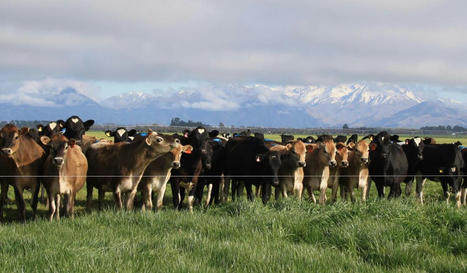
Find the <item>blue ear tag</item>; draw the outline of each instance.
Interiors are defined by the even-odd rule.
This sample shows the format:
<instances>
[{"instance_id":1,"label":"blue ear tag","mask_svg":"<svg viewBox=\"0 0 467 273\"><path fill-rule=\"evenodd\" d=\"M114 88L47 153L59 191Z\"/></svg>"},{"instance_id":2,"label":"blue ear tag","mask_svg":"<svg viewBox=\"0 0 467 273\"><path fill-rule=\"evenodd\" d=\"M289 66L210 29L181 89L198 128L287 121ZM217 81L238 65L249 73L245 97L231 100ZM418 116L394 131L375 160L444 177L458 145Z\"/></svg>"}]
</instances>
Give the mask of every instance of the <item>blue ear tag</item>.
<instances>
[{"instance_id":1,"label":"blue ear tag","mask_svg":"<svg viewBox=\"0 0 467 273\"><path fill-rule=\"evenodd\" d=\"M63 128L63 130L62 128L60 132L63 134L66 132L66 128Z\"/></svg>"},{"instance_id":2,"label":"blue ear tag","mask_svg":"<svg viewBox=\"0 0 467 273\"><path fill-rule=\"evenodd\" d=\"M144 137L149 135L147 134L149 133L140 133L140 135Z\"/></svg>"},{"instance_id":3,"label":"blue ear tag","mask_svg":"<svg viewBox=\"0 0 467 273\"><path fill-rule=\"evenodd\" d=\"M213 141L220 142L222 142L221 139L217 138L214 138Z\"/></svg>"}]
</instances>

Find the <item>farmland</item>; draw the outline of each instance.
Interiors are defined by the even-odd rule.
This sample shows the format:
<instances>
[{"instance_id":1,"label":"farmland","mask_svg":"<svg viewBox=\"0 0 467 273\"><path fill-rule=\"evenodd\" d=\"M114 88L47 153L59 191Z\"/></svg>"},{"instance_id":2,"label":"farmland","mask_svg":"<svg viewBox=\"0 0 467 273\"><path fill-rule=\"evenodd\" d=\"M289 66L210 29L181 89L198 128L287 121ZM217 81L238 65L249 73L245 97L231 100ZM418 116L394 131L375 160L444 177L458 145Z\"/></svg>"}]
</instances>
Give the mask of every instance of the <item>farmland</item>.
<instances>
[{"instance_id":1,"label":"farmland","mask_svg":"<svg viewBox=\"0 0 467 273\"><path fill-rule=\"evenodd\" d=\"M155 272L298 272L467 272L467 208L456 209L453 201L449 204L442 200L442 192L439 183L428 181L425 189L426 203L422 206L411 197L388 201L376 199L376 191L373 184L368 202L345 203L340 201L324 206L318 206L307 200L297 201L293 197L286 200L272 201L265 206L258 200L252 203L243 199L237 202L229 202L213 208L197 208L192 215L186 211L176 211L172 209L170 188L167 192L161 212L114 211L111 195L107 194L105 210L87 213L84 209L85 189L79 191L76 220L63 218L60 222L49 223L46 219L47 212L43 204L39 205L38 220L19 223L13 220L16 216L16 206L10 203L6 209L6 222L0 225L0 271L9 272ZM453 141L447 138L437 138L439 143ZM104 137L99 131L88 134ZM264 136L278 140L278 135ZM8 197L14 198L11 189ZM467 140L456 138L465 144Z\"/></svg>"}]
</instances>

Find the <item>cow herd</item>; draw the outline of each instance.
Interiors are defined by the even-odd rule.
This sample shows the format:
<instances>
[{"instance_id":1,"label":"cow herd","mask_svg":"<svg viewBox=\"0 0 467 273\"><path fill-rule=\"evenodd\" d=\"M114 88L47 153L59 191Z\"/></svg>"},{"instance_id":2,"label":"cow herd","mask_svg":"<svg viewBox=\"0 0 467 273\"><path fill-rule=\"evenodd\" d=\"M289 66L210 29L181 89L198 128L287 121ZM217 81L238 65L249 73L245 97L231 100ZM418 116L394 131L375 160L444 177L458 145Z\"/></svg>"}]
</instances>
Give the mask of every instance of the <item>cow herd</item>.
<instances>
[{"instance_id":1,"label":"cow herd","mask_svg":"<svg viewBox=\"0 0 467 273\"><path fill-rule=\"evenodd\" d=\"M74 204L77 192L86 185L87 193L86 206L89 211L93 206L93 189L98 191L97 207L101 208L106 192L112 192L116 209L133 209L137 192L141 193L141 209L152 210L155 197L157 210L162 207L167 184L171 185L174 208L181 209L187 194L188 210L202 203L206 206L239 198L246 188L247 200L253 200L257 195L265 205L274 193L275 199L292 195L301 200L304 189L312 201L324 205L327 199L327 188L331 189L331 201L336 201L339 190L341 199L355 201L355 188L360 189L363 202L368 199L371 181L375 184L379 198L385 197L385 188L389 188L388 198L397 198L402 194L401 183L405 183L405 195L409 196L412 191L412 182L416 180L416 197L423 204L423 187L427 179L441 182L445 199L454 194L458 208L466 202L466 151L460 143L450 144L436 144L434 139L416 137L400 142L397 135L390 135L386 132L366 136L359 140L357 135L335 137L328 135L295 139L290 135L281 135L282 142L264 138L264 134L247 132L230 136L201 127L185 131L181 134L159 134L153 131L139 132L121 127L104 133L109 137L114 137L114 142L84 135L93 124L93 120L83 121L77 116L72 116L65 121L59 120L33 128L18 128L12 124L5 125L0 132L0 182L1 186L0 215L1 220L9 188L13 186L19 218L24 220L26 216L26 203L23 196L24 189L32 191L31 208L35 217L41 187L46 191L50 220L60 217L61 198L64 198L64 210L67 216L73 217ZM202 198L207 186L207 197Z\"/></svg>"}]
</instances>

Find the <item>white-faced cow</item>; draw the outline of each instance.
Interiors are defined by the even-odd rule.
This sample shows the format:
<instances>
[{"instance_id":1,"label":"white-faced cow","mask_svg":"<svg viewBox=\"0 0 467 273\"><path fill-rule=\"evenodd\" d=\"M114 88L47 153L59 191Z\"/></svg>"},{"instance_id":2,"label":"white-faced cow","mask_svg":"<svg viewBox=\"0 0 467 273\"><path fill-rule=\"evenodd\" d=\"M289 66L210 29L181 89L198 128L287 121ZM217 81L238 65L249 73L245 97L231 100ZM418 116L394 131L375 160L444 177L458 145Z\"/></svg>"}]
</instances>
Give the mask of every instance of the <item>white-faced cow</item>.
<instances>
[{"instance_id":1,"label":"white-faced cow","mask_svg":"<svg viewBox=\"0 0 467 273\"><path fill-rule=\"evenodd\" d=\"M108 137L113 137L114 139L114 143L122 142L126 141L127 142L131 142L134 138L137 132L135 129L133 129L129 131L125 128L123 127L119 127L113 131L109 130L105 131L105 135Z\"/></svg>"},{"instance_id":2,"label":"white-faced cow","mask_svg":"<svg viewBox=\"0 0 467 273\"><path fill-rule=\"evenodd\" d=\"M65 127L65 121L61 120L56 120L58 121L52 121L45 125L39 124L36 126L39 134L39 136L45 136L49 137L53 136L53 135L61 132Z\"/></svg>"}]
</instances>

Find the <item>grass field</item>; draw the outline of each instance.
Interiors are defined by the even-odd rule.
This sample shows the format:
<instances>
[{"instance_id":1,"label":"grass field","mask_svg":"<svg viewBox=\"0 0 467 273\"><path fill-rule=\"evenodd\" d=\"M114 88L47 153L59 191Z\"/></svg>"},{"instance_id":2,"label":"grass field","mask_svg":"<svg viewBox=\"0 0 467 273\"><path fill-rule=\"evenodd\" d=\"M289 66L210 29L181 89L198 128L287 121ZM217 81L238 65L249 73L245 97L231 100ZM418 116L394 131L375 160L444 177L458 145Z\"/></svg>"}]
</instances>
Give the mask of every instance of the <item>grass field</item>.
<instances>
[{"instance_id":1,"label":"grass field","mask_svg":"<svg viewBox=\"0 0 467 273\"><path fill-rule=\"evenodd\" d=\"M81 190L78 197L76 218L49 223L45 218L47 211L40 203L38 220L19 223L11 220L16 217L16 206L9 204L6 209L7 222L0 224L0 272L7 272L343 272L467 272L467 208L456 209L453 201L449 204L442 200L440 183L427 182L425 189L426 204L422 206L415 201L413 197L396 200L377 200L373 184L369 202L344 203L339 201L325 206L314 205L308 200L298 201L293 198L270 202L264 207L258 199L251 203L243 199L207 209L197 208L192 215L186 211L176 211L172 209L170 188L167 192L164 209L160 212L114 211L111 195L107 194L105 211L86 213L84 209L85 189ZM31 209L27 205L28 217ZM8 195L13 198L12 189Z\"/></svg>"}]
</instances>

